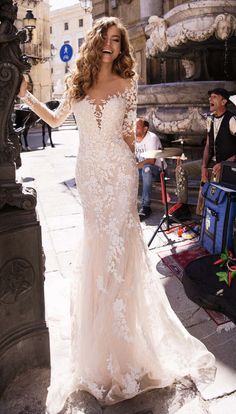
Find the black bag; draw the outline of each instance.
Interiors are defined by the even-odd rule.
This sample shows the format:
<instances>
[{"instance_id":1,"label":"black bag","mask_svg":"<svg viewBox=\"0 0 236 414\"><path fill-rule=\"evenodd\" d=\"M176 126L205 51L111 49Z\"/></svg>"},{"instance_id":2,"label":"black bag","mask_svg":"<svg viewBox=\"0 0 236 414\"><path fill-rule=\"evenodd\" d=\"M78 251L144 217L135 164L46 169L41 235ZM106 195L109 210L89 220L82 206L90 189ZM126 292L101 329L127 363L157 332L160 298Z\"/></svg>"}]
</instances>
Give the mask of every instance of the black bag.
<instances>
[{"instance_id":1,"label":"black bag","mask_svg":"<svg viewBox=\"0 0 236 414\"><path fill-rule=\"evenodd\" d=\"M222 313L229 317L236 324L236 278L233 279L230 287L224 282L220 282L216 274L218 272L226 270L219 266L219 264L215 265L213 263L219 259L219 255L208 255L197 259L189 263L184 270L182 281L186 294L193 302L204 308L214 310ZM223 290L223 294L221 295L221 290Z\"/></svg>"},{"instance_id":2,"label":"black bag","mask_svg":"<svg viewBox=\"0 0 236 414\"><path fill-rule=\"evenodd\" d=\"M221 170L220 175L219 184L225 187L227 187L236 190L236 164L235 162L223 161L225 162L221 162Z\"/></svg>"}]
</instances>

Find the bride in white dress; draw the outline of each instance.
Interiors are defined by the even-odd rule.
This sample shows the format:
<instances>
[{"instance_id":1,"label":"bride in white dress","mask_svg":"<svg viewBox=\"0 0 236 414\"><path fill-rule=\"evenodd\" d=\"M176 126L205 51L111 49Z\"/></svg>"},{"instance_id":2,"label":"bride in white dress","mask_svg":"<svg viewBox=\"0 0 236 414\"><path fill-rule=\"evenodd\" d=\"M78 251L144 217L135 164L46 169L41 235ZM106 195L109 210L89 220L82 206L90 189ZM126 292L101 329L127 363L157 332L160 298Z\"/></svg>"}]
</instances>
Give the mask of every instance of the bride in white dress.
<instances>
[{"instance_id":1,"label":"bride in white dress","mask_svg":"<svg viewBox=\"0 0 236 414\"><path fill-rule=\"evenodd\" d=\"M79 252L79 263L72 282L71 297L71 371L68 379L54 378L51 383L47 400L47 409L50 414L58 413L62 408L69 394L76 390L86 390L104 405L110 405L122 400L131 398L146 390L168 386L188 375L196 384L213 381L215 372L215 359L202 343L187 332L171 308L158 276L152 273L141 231L137 209L138 171L133 153L137 92L133 60L126 29L117 18L108 17L97 20L88 35L81 50L76 69L67 81L68 88L60 106L54 113L28 92L26 82L22 82L19 95L37 114L53 127L60 125L70 112L74 113L78 125L80 141L76 167L76 181L84 212L84 228L83 245Z\"/></svg>"}]
</instances>

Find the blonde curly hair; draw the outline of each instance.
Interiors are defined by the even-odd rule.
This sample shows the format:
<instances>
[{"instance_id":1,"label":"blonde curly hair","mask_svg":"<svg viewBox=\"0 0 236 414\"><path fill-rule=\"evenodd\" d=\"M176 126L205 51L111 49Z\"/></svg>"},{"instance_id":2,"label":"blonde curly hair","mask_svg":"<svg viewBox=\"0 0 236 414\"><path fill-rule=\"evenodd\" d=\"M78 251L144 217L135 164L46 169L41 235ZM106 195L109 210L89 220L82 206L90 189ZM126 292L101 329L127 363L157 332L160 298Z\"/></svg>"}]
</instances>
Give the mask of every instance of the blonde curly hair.
<instances>
[{"instance_id":1,"label":"blonde curly hair","mask_svg":"<svg viewBox=\"0 0 236 414\"><path fill-rule=\"evenodd\" d=\"M131 44L130 44L127 30L118 18L114 17L104 17L95 21L91 30L87 35L85 40L80 49L80 55L76 62L76 69L67 77L66 82L70 100L81 100L85 97L87 92L97 80L99 71L101 66L103 43L104 45L104 37L107 31L110 27L115 25L120 31L121 39L121 52L113 63L113 72L122 77L123 78L131 78L136 74L134 69L135 63L133 56Z\"/></svg>"}]
</instances>

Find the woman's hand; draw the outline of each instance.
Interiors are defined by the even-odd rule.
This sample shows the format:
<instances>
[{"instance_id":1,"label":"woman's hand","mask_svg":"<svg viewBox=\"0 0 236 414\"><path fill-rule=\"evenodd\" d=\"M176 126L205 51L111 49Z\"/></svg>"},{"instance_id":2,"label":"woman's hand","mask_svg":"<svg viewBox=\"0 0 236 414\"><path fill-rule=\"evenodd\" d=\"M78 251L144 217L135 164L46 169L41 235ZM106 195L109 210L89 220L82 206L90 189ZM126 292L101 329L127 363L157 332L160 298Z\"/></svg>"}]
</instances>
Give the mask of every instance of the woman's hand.
<instances>
[{"instance_id":1,"label":"woman's hand","mask_svg":"<svg viewBox=\"0 0 236 414\"><path fill-rule=\"evenodd\" d=\"M23 77L25 76L23 76L21 84L18 95L18 97L23 98L25 95L28 89L28 84L25 78Z\"/></svg>"}]
</instances>

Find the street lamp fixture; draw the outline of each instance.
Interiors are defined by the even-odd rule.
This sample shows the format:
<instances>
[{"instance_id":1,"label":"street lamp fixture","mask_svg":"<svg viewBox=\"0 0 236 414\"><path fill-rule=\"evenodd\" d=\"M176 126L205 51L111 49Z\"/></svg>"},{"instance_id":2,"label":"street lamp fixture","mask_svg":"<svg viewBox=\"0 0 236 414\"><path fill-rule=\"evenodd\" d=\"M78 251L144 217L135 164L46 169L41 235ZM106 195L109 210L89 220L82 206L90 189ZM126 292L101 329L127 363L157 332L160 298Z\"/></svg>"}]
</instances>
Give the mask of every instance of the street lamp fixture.
<instances>
[{"instance_id":1,"label":"street lamp fixture","mask_svg":"<svg viewBox=\"0 0 236 414\"><path fill-rule=\"evenodd\" d=\"M36 27L36 20L37 20L34 16L32 10L27 10L26 14L23 20L23 25L26 30L27 28L28 34L28 38L26 42L24 43L29 43L32 41L33 31Z\"/></svg>"},{"instance_id":2,"label":"street lamp fixture","mask_svg":"<svg viewBox=\"0 0 236 414\"><path fill-rule=\"evenodd\" d=\"M85 12L91 11L92 7L92 3L91 0L80 0L79 2L81 7L85 10Z\"/></svg>"}]
</instances>

